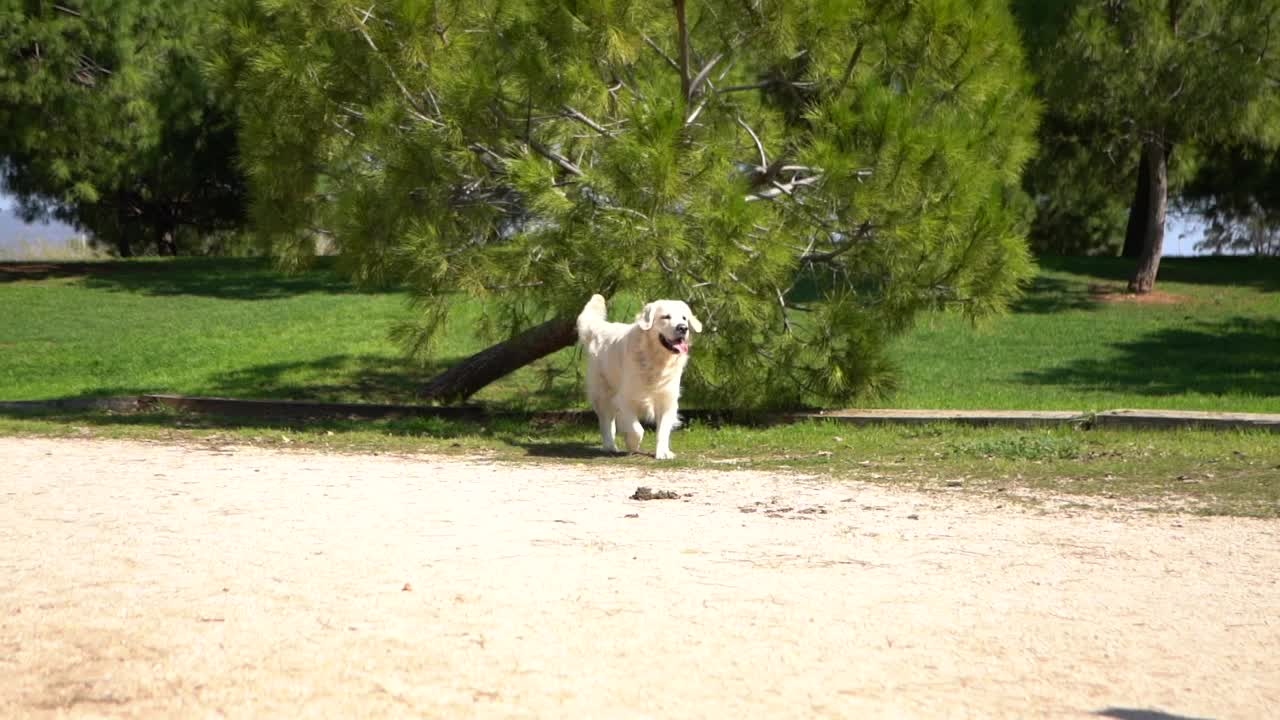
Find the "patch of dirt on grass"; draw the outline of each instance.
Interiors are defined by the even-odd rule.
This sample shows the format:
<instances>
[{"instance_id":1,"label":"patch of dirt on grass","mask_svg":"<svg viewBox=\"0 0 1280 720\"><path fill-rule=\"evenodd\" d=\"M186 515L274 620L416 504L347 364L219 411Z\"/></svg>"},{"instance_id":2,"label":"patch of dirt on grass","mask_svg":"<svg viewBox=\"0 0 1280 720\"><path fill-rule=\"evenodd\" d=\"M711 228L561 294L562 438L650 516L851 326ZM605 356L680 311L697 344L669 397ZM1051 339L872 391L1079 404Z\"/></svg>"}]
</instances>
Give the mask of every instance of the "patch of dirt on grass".
<instances>
[{"instance_id":1,"label":"patch of dirt on grass","mask_svg":"<svg viewBox=\"0 0 1280 720\"><path fill-rule=\"evenodd\" d=\"M1116 285L1089 284L1089 292L1091 299L1099 302L1116 303L1128 303L1148 305L1175 305L1196 302L1196 298L1188 296L1169 293L1157 290L1144 294L1130 293L1126 286Z\"/></svg>"}]
</instances>

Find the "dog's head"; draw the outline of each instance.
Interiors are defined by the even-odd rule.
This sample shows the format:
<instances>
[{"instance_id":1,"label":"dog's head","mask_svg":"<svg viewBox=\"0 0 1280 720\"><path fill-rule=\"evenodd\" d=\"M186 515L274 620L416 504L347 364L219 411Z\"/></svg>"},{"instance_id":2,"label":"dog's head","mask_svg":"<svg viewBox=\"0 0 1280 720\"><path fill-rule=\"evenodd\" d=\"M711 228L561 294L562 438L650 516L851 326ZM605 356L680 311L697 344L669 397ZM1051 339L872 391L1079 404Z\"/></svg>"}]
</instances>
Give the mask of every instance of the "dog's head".
<instances>
[{"instance_id":1,"label":"dog's head","mask_svg":"<svg viewBox=\"0 0 1280 720\"><path fill-rule=\"evenodd\" d=\"M674 354L681 355L688 354L693 333L702 332L702 324L693 314L688 305L684 301L660 300L646 305L637 317L637 325L643 330L655 337L664 348Z\"/></svg>"}]
</instances>

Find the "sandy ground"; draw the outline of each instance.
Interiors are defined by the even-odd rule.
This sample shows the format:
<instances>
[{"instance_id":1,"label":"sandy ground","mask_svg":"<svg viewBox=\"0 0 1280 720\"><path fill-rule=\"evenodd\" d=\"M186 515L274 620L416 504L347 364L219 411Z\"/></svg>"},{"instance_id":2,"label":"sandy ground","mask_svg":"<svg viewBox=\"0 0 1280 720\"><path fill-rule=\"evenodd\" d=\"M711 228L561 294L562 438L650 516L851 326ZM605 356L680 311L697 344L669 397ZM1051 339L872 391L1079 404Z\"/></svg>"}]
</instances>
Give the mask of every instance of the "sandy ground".
<instances>
[{"instance_id":1,"label":"sandy ground","mask_svg":"<svg viewBox=\"0 0 1280 720\"><path fill-rule=\"evenodd\" d=\"M1280 696L1280 522L1100 512L1039 511L954 492L922 493L811 477L594 466L514 465L431 457L363 456L118 442L0 439L0 717L692 717L725 718L1275 717ZM680 499L643 502L627 499L640 484L680 492Z\"/></svg>"}]
</instances>

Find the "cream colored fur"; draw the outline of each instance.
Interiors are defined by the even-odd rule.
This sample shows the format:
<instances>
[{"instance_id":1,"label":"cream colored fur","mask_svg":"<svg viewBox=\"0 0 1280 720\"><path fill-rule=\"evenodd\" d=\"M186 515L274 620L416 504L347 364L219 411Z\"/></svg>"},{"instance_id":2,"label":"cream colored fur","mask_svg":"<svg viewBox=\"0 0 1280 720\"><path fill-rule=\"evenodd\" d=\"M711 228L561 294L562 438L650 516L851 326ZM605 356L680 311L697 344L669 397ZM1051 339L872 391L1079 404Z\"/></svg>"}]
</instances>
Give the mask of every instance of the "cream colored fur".
<instances>
[{"instance_id":1,"label":"cream colored fur","mask_svg":"<svg viewBox=\"0 0 1280 720\"><path fill-rule=\"evenodd\" d=\"M681 376L688 359L688 344L693 334L702 330L701 323L683 301L661 300L647 304L632 324L607 321L605 299L600 295L594 295L577 318L577 330L588 359L586 383L589 399L598 417L604 449L616 452L615 431L622 430L630 452L638 451L643 435L642 420L656 423L656 458L662 460L675 458L670 448L670 434L676 425ZM682 324L687 328L683 336L679 328ZM684 349L677 353L671 346Z\"/></svg>"}]
</instances>

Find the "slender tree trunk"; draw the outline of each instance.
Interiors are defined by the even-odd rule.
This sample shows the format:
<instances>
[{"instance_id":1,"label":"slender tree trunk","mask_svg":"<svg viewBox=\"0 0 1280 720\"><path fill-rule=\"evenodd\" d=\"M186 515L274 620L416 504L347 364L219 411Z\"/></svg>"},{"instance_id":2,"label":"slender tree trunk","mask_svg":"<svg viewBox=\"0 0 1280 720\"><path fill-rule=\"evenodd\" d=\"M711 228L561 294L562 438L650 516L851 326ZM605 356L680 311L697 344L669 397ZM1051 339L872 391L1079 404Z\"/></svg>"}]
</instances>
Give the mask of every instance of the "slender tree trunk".
<instances>
[{"instance_id":1,"label":"slender tree trunk","mask_svg":"<svg viewBox=\"0 0 1280 720\"><path fill-rule=\"evenodd\" d=\"M494 381L545 356L571 345L577 340L576 318L561 316L530 329L511 339L493 346L464 360L428 382L420 394L423 399L447 402L464 400Z\"/></svg>"},{"instance_id":2,"label":"slender tree trunk","mask_svg":"<svg viewBox=\"0 0 1280 720\"><path fill-rule=\"evenodd\" d=\"M1135 194L1130 208L1122 253L1122 257L1136 259L1141 256L1146 234L1150 191L1150 172L1145 153L1139 156L1138 180Z\"/></svg>"},{"instance_id":3,"label":"slender tree trunk","mask_svg":"<svg viewBox=\"0 0 1280 720\"><path fill-rule=\"evenodd\" d=\"M1143 161L1147 166L1150 177L1145 238L1136 269L1129 282L1129 291L1138 294L1150 293L1154 287L1163 248L1168 191L1168 154L1162 142L1152 140L1144 144Z\"/></svg>"}]
</instances>

